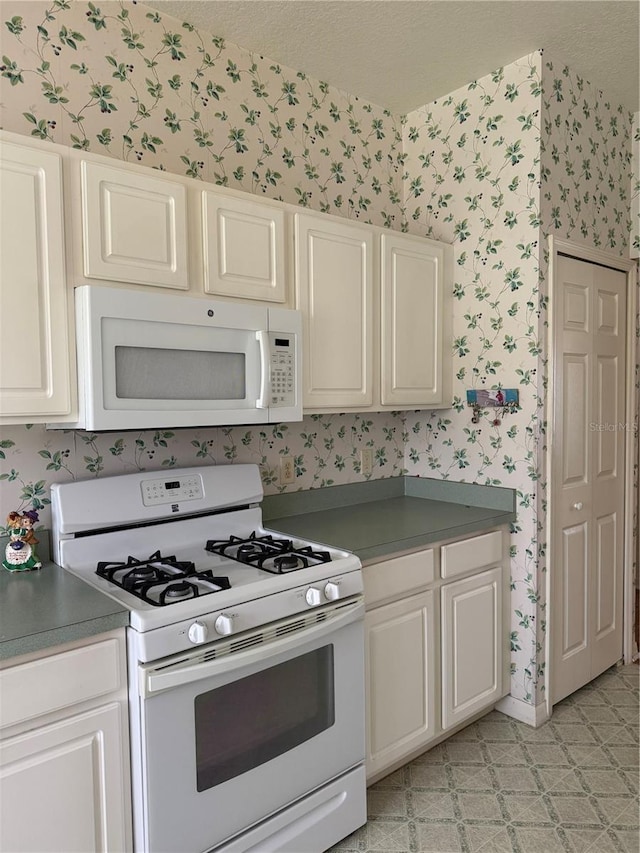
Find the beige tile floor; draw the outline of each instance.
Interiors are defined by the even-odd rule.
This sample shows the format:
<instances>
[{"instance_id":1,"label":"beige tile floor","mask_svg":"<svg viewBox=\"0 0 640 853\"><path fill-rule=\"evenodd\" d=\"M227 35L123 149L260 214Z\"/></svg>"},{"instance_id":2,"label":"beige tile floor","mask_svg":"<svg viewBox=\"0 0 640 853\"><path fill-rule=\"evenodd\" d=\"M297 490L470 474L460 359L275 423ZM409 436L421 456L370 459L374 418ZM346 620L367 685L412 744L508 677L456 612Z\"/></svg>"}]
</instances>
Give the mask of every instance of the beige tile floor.
<instances>
[{"instance_id":1,"label":"beige tile floor","mask_svg":"<svg viewBox=\"0 0 640 853\"><path fill-rule=\"evenodd\" d=\"M639 746L639 666L611 668L587 686L555 706L552 718L537 730L494 711L368 789L368 823L331 850L335 853L488 853L640 853L638 812Z\"/></svg>"}]
</instances>

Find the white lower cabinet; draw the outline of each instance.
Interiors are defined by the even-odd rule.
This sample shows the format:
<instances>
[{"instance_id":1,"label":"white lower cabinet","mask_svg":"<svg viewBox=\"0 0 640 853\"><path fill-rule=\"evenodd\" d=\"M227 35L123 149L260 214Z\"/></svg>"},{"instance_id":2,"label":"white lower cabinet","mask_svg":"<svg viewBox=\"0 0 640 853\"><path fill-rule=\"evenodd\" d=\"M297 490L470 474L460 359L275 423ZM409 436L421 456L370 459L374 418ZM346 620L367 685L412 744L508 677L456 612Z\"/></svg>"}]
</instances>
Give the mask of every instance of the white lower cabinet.
<instances>
[{"instance_id":1,"label":"white lower cabinet","mask_svg":"<svg viewBox=\"0 0 640 853\"><path fill-rule=\"evenodd\" d=\"M3 817L0 832L0 849L8 851L40 851L68 853L109 850L118 851L126 849L125 837L121 830L122 816L119 749L121 740L120 709L116 702L10 739L1 744L0 780Z\"/></svg>"},{"instance_id":2,"label":"white lower cabinet","mask_svg":"<svg viewBox=\"0 0 640 853\"><path fill-rule=\"evenodd\" d=\"M508 640L508 530L503 529L438 546L364 567L366 650L367 720L367 777L370 784L446 737L470 719L490 710L508 690L509 645Z\"/></svg>"},{"instance_id":3,"label":"white lower cabinet","mask_svg":"<svg viewBox=\"0 0 640 853\"><path fill-rule=\"evenodd\" d=\"M394 762L431 739L435 734L435 660L434 597L430 590L378 608L367 614L365 619L366 641L366 663L368 674L367 732L368 772L372 774Z\"/></svg>"},{"instance_id":4,"label":"white lower cabinet","mask_svg":"<svg viewBox=\"0 0 640 853\"><path fill-rule=\"evenodd\" d=\"M442 668L442 730L451 728L484 708L497 702L502 697L502 569L497 567L463 580L447 584L441 588Z\"/></svg>"},{"instance_id":5,"label":"white lower cabinet","mask_svg":"<svg viewBox=\"0 0 640 853\"><path fill-rule=\"evenodd\" d=\"M3 804L0 825L0 850L17 853L80 853L95 851L129 851L132 847L125 661L123 630L93 638L91 642L53 649L47 656L20 658L16 664L8 660L0 672L0 800Z\"/></svg>"}]
</instances>

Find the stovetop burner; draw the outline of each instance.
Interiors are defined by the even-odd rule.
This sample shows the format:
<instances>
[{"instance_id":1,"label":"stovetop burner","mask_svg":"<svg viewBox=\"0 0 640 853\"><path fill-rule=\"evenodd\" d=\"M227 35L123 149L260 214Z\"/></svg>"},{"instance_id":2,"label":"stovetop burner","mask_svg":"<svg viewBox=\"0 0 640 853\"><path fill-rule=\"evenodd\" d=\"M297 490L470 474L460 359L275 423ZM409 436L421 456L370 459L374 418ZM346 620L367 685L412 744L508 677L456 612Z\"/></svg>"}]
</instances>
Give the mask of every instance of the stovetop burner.
<instances>
[{"instance_id":1,"label":"stovetop burner","mask_svg":"<svg viewBox=\"0 0 640 853\"><path fill-rule=\"evenodd\" d=\"M329 551L315 550L308 546L296 547L292 541L285 538L279 540L268 534L258 536L254 531L247 539L232 535L226 540L208 540L206 550L215 553L273 574L282 574L325 563L332 561Z\"/></svg>"},{"instance_id":2,"label":"stovetop burner","mask_svg":"<svg viewBox=\"0 0 640 853\"><path fill-rule=\"evenodd\" d=\"M123 562L98 562L96 570L97 574L146 602L157 606L161 606L212 593L232 587L227 577L215 577L210 570L197 572L192 561L179 561L174 555L166 557L156 550L149 558L141 560L130 556Z\"/></svg>"}]
</instances>

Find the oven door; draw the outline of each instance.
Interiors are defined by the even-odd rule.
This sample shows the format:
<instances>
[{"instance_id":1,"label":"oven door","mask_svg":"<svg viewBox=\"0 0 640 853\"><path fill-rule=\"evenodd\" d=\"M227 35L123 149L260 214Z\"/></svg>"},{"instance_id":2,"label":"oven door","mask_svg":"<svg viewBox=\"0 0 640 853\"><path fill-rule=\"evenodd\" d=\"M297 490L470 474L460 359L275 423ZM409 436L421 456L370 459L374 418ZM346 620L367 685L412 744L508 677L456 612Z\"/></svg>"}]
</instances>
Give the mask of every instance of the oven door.
<instances>
[{"instance_id":1,"label":"oven door","mask_svg":"<svg viewBox=\"0 0 640 853\"><path fill-rule=\"evenodd\" d=\"M144 849L158 853L196 853L206 851L302 797L364 760L364 699L363 604L360 598L290 618L153 666L139 667L142 761Z\"/></svg>"}]
</instances>

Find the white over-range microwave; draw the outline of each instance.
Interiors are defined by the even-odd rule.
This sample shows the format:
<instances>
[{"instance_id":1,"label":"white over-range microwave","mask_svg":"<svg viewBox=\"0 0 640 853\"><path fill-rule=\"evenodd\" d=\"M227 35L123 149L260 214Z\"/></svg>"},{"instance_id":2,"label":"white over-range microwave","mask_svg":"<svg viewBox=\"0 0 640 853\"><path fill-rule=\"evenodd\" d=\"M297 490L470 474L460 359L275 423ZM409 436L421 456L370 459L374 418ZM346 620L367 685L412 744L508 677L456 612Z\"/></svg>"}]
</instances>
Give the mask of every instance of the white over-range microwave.
<instances>
[{"instance_id":1,"label":"white over-range microwave","mask_svg":"<svg viewBox=\"0 0 640 853\"><path fill-rule=\"evenodd\" d=\"M95 286L81 286L75 292L79 397L79 420L72 427L94 431L207 426L295 421L302 419L301 358L301 317L298 311L199 298Z\"/></svg>"}]
</instances>

